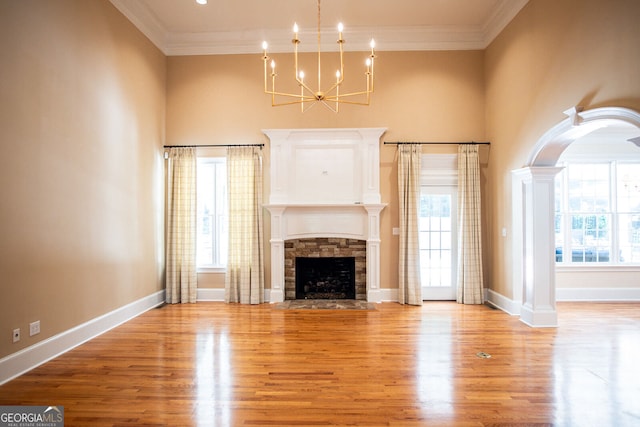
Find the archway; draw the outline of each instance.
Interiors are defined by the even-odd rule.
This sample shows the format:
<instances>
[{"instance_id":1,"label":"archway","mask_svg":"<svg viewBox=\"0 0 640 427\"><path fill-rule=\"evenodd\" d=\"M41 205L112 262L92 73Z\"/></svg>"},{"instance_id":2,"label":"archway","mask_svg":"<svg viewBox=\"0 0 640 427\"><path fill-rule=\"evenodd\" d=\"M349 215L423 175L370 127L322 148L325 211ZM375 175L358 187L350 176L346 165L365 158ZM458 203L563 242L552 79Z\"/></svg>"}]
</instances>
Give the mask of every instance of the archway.
<instances>
[{"instance_id":1,"label":"archway","mask_svg":"<svg viewBox=\"0 0 640 427\"><path fill-rule=\"evenodd\" d=\"M577 107L564 112L568 117L545 133L537 142L523 168L512 171L513 243L514 262L513 269L513 298L516 303L520 302L520 320L533 327L557 327L554 244L554 177L562 169L555 166L563 151L578 138L604 127L623 123L632 125L640 129L640 113L630 109L618 107L605 107L584 111Z\"/></svg>"}]
</instances>

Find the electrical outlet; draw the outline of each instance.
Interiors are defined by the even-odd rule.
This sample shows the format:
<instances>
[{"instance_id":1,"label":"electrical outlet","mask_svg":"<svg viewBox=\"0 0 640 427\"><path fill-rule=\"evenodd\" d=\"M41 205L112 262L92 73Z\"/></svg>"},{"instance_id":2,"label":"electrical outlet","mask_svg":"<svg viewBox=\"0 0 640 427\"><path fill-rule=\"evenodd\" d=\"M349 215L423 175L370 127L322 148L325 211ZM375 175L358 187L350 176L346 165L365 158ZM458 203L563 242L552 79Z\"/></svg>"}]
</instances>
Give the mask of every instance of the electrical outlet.
<instances>
[{"instance_id":1,"label":"electrical outlet","mask_svg":"<svg viewBox=\"0 0 640 427\"><path fill-rule=\"evenodd\" d=\"M32 336L40 333L40 322L39 320L31 323L30 324L30 336Z\"/></svg>"},{"instance_id":2,"label":"electrical outlet","mask_svg":"<svg viewBox=\"0 0 640 427\"><path fill-rule=\"evenodd\" d=\"M13 330L13 343L20 341L20 328L17 328Z\"/></svg>"}]
</instances>

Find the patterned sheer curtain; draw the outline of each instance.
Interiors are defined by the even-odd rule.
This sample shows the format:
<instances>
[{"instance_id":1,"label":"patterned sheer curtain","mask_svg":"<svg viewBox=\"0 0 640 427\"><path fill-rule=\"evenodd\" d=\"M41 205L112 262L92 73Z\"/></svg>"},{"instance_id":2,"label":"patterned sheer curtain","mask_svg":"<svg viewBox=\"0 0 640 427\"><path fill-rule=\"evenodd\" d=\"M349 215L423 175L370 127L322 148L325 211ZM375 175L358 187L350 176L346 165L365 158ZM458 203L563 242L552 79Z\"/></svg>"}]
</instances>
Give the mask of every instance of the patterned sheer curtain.
<instances>
[{"instance_id":1,"label":"patterned sheer curtain","mask_svg":"<svg viewBox=\"0 0 640 427\"><path fill-rule=\"evenodd\" d=\"M457 302L467 304L483 304L483 297L482 243L481 238L481 204L480 181L480 170L477 145L460 145L458 149L458 265Z\"/></svg>"},{"instance_id":2,"label":"patterned sheer curtain","mask_svg":"<svg viewBox=\"0 0 640 427\"><path fill-rule=\"evenodd\" d=\"M166 256L166 303L196 303L197 292L196 249L196 176L197 162L195 148L171 148L169 152L168 183L168 198Z\"/></svg>"},{"instance_id":3,"label":"patterned sheer curtain","mask_svg":"<svg viewBox=\"0 0 640 427\"><path fill-rule=\"evenodd\" d=\"M399 302L403 304L422 305L420 274L419 237L418 225L420 190L421 148L420 144L398 144L398 182L400 226L399 253Z\"/></svg>"},{"instance_id":4,"label":"patterned sheer curtain","mask_svg":"<svg viewBox=\"0 0 640 427\"><path fill-rule=\"evenodd\" d=\"M229 219L229 245L227 269L225 284L225 302L247 304L258 304L264 301L263 223L262 214L262 154L260 147L241 146L239 147L229 147L227 153L227 167Z\"/></svg>"}]
</instances>

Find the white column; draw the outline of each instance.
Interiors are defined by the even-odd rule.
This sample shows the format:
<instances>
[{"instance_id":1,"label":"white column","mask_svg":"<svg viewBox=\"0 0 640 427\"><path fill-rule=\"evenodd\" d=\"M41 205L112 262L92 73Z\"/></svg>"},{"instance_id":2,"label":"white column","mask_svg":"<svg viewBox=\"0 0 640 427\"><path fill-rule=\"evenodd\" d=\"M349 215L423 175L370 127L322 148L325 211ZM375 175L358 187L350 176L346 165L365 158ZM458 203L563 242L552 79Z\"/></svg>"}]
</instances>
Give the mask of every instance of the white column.
<instances>
[{"instance_id":1,"label":"white column","mask_svg":"<svg viewBox=\"0 0 640 427\"><path fill-rule=\"evenodd\" d=\"M268 206L271 217L271 237L270 241L271 251L271 284L270 303L283 302L285 299L285 292L284 257L284 215L285 207L280 207Z\"/></svg>"},{"instance_id":2,"label":"white column","mask_svg":"<svg viewBox=\"0 0 640 427\"><path fill-rule=\"evenodd\" d=\"M369 204L365 206L368 217L367 250L366 253L366 268L367 274L366 283L367 301L377 303L381 302L380 280L380 214L386 205L384 204Z\"/></svg>"},{"instance_id":3,"label":"white column","mask_svg":"<svg viewBox=\"0 0 640 427\"><path fill-rule=\"evenodd\" d=\"M556 308L555 285L554 192L554 179L556 175L563 168L553 167L529 167L519 170L518 174L521 179L522 232L522 254L521 275L523 282L522 304L520 312L521 321L533 327L557 327L557 313ZM520 286L516 282L513 286Z\"/></svg>"},{"instance_id":4,"label":"white column","mask_svg":"<svg viewBox=\"0 0 640 427\"><path fill-rule=\"evenodd\" d=\"M371 129L360 129L359 132L362 136L361 153L363 157L361 161L362 167L361 171L362 175L361 181L363 186L362 190L363 194L362 198L362 202L366 204L377 204L381 203L380 185L379 173L380 175L380 162L379 155L380 139L387 129L381 128L373 128Z\"/></svg>"}]
</instances>

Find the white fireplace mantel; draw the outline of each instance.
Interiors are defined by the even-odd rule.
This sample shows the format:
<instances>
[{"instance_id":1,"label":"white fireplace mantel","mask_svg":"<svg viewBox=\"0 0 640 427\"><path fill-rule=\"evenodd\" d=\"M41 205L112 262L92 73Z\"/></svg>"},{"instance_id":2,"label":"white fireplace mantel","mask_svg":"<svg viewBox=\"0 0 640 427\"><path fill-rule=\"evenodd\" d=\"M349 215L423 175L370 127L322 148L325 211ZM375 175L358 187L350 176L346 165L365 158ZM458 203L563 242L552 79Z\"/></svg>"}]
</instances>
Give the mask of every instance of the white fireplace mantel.
<instances>
[{"instance_id":1,"label":"white fireplace mantel","mask_svg":"<svg viewBox=\"0 0 640 427\"><path fill-rule=\"evenodd\" d=\"M265 205L271 216L271 302L284 301L284 241L291 239L330 237L358 239L367 241L367 301L380 303L380 214L386 205L381 202L379 182L379 153L380 139L386 128L366 128L362 129L313 129L263 130L270 139L271 166L270 170L271 186L269 204Z\"/></svg>"}]
</instances>

